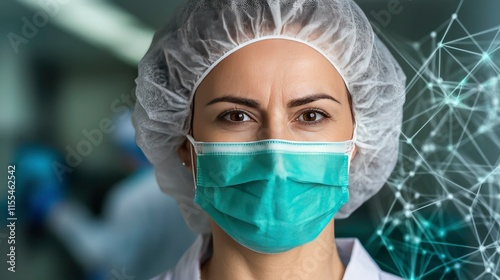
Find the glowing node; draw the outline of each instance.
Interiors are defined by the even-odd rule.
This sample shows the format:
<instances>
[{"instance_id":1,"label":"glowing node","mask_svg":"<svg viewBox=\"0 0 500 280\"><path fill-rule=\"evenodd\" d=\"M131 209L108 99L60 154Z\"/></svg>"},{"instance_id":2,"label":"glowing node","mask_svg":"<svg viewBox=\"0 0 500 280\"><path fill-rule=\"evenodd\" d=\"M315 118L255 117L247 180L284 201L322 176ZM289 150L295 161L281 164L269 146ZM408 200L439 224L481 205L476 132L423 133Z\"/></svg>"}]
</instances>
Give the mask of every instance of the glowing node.
<instances>
[{"instance_id":1,"label":"glowing node","mask_svg":"<svg viewBox=\"0 0 500 280\"><path fill-rule=\"evenodd\" d=\"M488 267L484 270L486 271L484 272L491 273L491 271L492 271L490 267Z\"/></svg>"},{"instance_id":2,"label":"glowing node","mask_svg":"<svg viewBox=\"0 0 500 280\"><path fill-rule=\"evenodd\" d=\"M447 149L449 152L453 151L453 145L449 144L448 146L447 144Z\"/></svg>"},{"instance_id":3,"label":"glowing node","mask_svg":"<svg viewBox=\"0 0 500 280\"><path fill-rule=\"evenodd\" d=\"M399 184L395 187L399 190L403 189L402 188L402 184Z\"/></svg>"},{"instance_id":4,"label":"glowing node","mask_svg":"<svg viewBox=\"0 0 500 280\"><path fill-rule=\"evenodd\" d=\"M437 34L435 31L432 31L430 34L431 38L436 38Z\"/></svg>"},{"instance_id":5,"label":"glowing node","mask_svg":"<svg viewBox=\"0 0 500 280\"><path fill-rule=\"evenodd\" d=\"M422 148L423 152L434 152L436 150L436 146L433 144L424 144ZM416 163L418 165L420 165L422 163L422 159L419 158ZM431 131L431 136L434 136L435 134L435 131L433 131L432 133ZM433 133L434 135L432 135Z\"/></svg>"},{"instance_id":6,"label":"glowing node","mask_svg":"<svg viewBox=\"0 0 500 280\"><path fill-rule=\"evenodd\" d=\"M438 84L442 84L443 83L443 79L441 77L436 80L436 81Z\"/></svg>"},{"instance_id":7,"label":"glowing node","mask_svg":"<svg viewBox=\"0 0 500 280\"><path fill-rule=\"evenodd\" d=\"M492 103L494 106L498 106L499 104L500 103L498 98L494 98L492 101Z\"/></svg>"},{"instance_id":8,"label":"glowing node","mask_svg":"<svg viewBox=\"0 0 500 280\"><path fill-rule=\"evenodd\" d=\"M425 228L429 228L430 227L430 223L427 221L423 221L422 224Z\"/></svg>"},{"instance_id":9,"label":"glowing node","mask_svg":"<svg viewBox=\"0 0 500 280\"><path fill-rule=\"evenodd\" d=\"M453 193L452 195L451 193L447 195L447 199L452 200L454 198Z\"/></svg>"},{"instance_id":10,"label":"glowing node","mask_svg":"<svg viewBox=\"0 0 500 280\"><path fill-rule=\"evenodd\" d=\"M489 183L493 183L494 181L494 180L493 176L488 176L486 181Z\"/></svg>"},{"instance_id":11,"label":"glowing node","mask_svg":"<svg viewBox=\"0 0 500 280\"><path fill-rule=\"evenodd\" d=\"M422 239L418 237L414 237L413 240L414 243L416 244L420 244L421 240Z\"/></svg>"},{"instance_id":12,"label":"glowing node","mask_svg":"<svg viewBox=\"0 0 500 280\"><path fill-rule=\"evenodd\" d=\"M468 214L468 215L465 216L464 219L467 223L468 222L473 218L470 217L472 216Z\"/></svg>"},{"instance_id":13,"label":"glowing node","mask_svg":"<svg viewBox=\"0 0 500 280\"><path fill-rule=\"evenodd\" d=\"M426 255L427 254L427 250L422 250L422 255Z\"/></svg>"},{"instance_id":14,"label":"glowing node","mask_svg":"<svg viewBox=\"0 0 500 280\"><path fill-rule=\"evenodd\" d=\"M404 237L404 240L408 242L410 239L410 237L407 233Z\"/></svg>"},{"instance_id":15,"label":"glowing node","mask_svg":"<svg viewBox=\"0 0 500 280\"><path fill-rule=\"evenodd\" d=\"M392 245L390 245L386 248L390 251L394 250L394 246Z\"/></svg>"},{"instance_id":16,"label":"glowing node","mask_svg":"<svg viewBox=\"0 0 500 280\"><path fill-rule=\"evenodd\" d=\"M449 104L450 103L450 99L448 96L443 99L445 104Z\"/></svg>"},{"instance_id":17,"label":"glowing node","mask_svg":"<svg viewBox=\"0 0 500 280\"><path fill-rule=\"evenodd\" d=\"M400 198L401 197L401 193L400 192L396 192L395 194L396 198Z\"/></svg>"},{"instance_id":18,"label":"glowing node","mask_svg":"<svg viewBox=\"0 0 500 280\"><path fill-rule=\"evenodd\" d=\"M453 13L451 17L453 19L451 20L456 20L457 18L457 14L455 13Z\"/></svg>"},{"instance_id":19,"label":"glowing node","mask_svg":"<svg viewBox=\"0 0 500 280\"><path fill-rule=\"evenodd\" d=\"M446 257L446 255L444 254L440 254L440 256L438 256L442 259L445 259Z\"/></svg>"},{"instance_id":20,"label":"glowing node","mask_svg":"<svg viewBox=\"0 0 500 280\"><path fill-rule=\"evenodd\" d=\"M500 254L500 246L497 246L496 251L496 252Z\"/></svg>"},{"instance_id":21,"label":"glowing node","mask_svg":"<svg viewBox=\"0 0 500 280\"><path fill-rule=\"evenodd\" d=\"M452 270L448 267L445 268L445 273L448 273Z\"/></svg>"},{"instance_id":22,"label":"glowing node","mask_svg":"<svg viewBox=\"0 0 500 280\"><path fill-rule=\"evenodd\" d=\"M438 48L443 48L444 44L441 42L440 41L437 45Z\"/></svg>"},{"instance_id":23,"label":"glowing node","mask_svg":"<svg viewBox=\"0 0 500 280\"><path fill-rule=\"evenodd\" d=\"M420 48L420 44L418 42L414 42L413 44L412 42L412 47L416 50L418 50Z\"/></svg>"},{"instance_id":24,"label":"glowing node","mask_svg":"<svg viewBox=\"0 0 500 280\"><path fill-rule=\"evenodd\" d=\"M427 88L432 89L433 88L433 84L434 83L430 82L428 83L427 84Z\"/></svg>"},{"instance_id":25,"label":"glowing node","mask_svg":"<svg viewBox=\"0 0 500 280\"><path fill-rule=\"evenodd\" d=\"M412 216L412 212L410 210L406 210L405 209L404 214L407 218L410 218Z\"/></svg>"},{"instance_id":26,"label":"glowing node","mask_svg":"<svg viewBox=\"0 0 500 280\"><path fill-rule=\"evenodd\" d=\"M489 54L485 52L485 53L482 54L481 60L485 61L490 60L490 54Z\"/></svg>"},{"instance_id":27,"label":"glowing node","mask_svg":"<svg viewBox=\"0 0 500 280\"><path fill-rule=\"evenodd\" d=\"M437 207L441 207L442 204L441 201L437 201L435 204Z\"/></svg>"},{"instance_id":28,"label":"glowing node","mask_svg":"<svg viewBox=\"0 0 500 280\"><path fill-rule=\"evenodd\" d=\"M406 143L410 145L412 144L412 138L407 138Z\"/></svg>"},{"instance_id":29,"label":"glowing node","mask_svg":"<svg viewBox=\"0 0 500 280\"><path fill-rule=\"evenodd\" d=\"M461 267L460 263L455 263L453 267L453 268L457 270L461 268Z\"/></svg>"},{"instance_id":30,"label":"glowing node","mask_svg":"<svg viewBox=\"0 0 500 280\"><path fill-rule=\"evenodd\" d=\"M440 237L444 237L446 234L446 230L442 229L441 228L438 232L438 236Z\"/></svg>"},{"instance_id":31,"label":"glowing node","mask_svg":"<svg viewBox=\"0 0 500 280\"><path fill-rule=\"evenodd\" d=\"M416 176L415 175L415 173L416 172L413 171L409 172L409 176L412 177Z\"/></svg>"},{"instance_id":32,"label":"glowing node","mask_svg":"<svg viewBox=\"0 0 500 280\"><path fill-rule=\"evenodd\" d=\"M414 195L415 200L416 199L420 198L420 193L416 192Z\"/></svg>"},{"instance_id":33,"label":"glowing node","mask_svg":"<svg viewBox=\"0 0 500 280\"><path fill-rule=\"evenodd\" d=\"M486 248L484 248L486 247L482 245L480 247L479 245L479 250L482 254L484 252Z\"/></svg>"},{"instance_id":34,"label":"glowing node","mask_svg":"<svg viewBox=\"0 0 500 280\"><path fill-rule=\"evenodd\" d=\"M376 234L377 232L377 235L381 236L383 232L381 231L383 230L378 229L380 230L377 230Z\"/></svg>"},{"instance_id":35,"label":"glowing node","mask_svg":"<svg viewBox=\"0 0 500 280\"><path fill-rule=\"evenodd\" d=\"M400 225L400 223L401 223L399 219L394 219L392 223L395 227L396 226Z\"/></svg>"}]
</instances>

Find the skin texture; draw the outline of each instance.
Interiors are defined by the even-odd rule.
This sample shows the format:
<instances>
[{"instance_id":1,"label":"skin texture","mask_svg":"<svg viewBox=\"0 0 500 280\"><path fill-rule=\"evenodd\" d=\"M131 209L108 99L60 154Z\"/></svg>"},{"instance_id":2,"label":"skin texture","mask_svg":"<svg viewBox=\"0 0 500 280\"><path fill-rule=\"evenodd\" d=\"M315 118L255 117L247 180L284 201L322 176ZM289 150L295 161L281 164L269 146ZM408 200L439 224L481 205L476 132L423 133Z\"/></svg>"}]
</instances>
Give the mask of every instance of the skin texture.
<instances>
[{"instance_id":1,"label":"skin texture","mask_svg":"<svg viewBox=\"0 0 500 280\"><path fill-rule=\"evenodd\" d=\"M268 39L251 44L238 50L223 60L207 75L198 88L195 95L193 121L191 134L196 141L217 142L229 142L252 141L267 139L279 139L301 141L344 141L352 138L354 125L347 90L341 76L325 57L305 44L283 39ZM333 219L314 241L279 254L269 255L256 253L240 245L230 237L212 220L210 221L213 234L214 251L212 258L202 265L202 279L342 279L345 269L339 258L334 239L334 223ZM189 142L185 141L178 151L179 156L189 169L196 168L191 160L191 155L196 159Z\"/></svg>"}]
</instances>

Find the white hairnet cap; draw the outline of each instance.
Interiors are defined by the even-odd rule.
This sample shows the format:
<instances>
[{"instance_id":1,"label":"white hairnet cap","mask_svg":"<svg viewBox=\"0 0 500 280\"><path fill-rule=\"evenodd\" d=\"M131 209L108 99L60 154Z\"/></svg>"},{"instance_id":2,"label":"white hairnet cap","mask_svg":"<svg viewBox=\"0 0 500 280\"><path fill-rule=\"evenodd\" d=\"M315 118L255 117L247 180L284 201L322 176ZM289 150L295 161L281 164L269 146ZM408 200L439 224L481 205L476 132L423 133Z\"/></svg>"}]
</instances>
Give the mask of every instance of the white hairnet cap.
<instances>
[{"instance_id":1,"label":"white hairnet cap","mask_svg":"<svg viewBox=\"0 0 500 280\"><path fill-rule=\"evenodd\" d=\"M210 231L207 216L194 202L194 187L192 173L181 164L176 151L189 131L191 122L191 104L196 87L211 69L229 53L251 42L271 38L286 38L305 43L321 52L340 73L352 97L352 103L358 134L357 142L358 150L350 169L349 202L340 209L335 218L345 218L379 190L385 183L396 163L405 91L405 75L391 54L374 33L370 24L360 8L351 0L305 0L301 1L253 0L194 0L187 3L177 19L161 32L157 33L148 52L140 62L136 93L137 99L133 120L136 130L136 139L138 144L155 167L157 179L163 191L176 199L187 222L195 230L202 233Z\"/></svg>"}]
</instances>

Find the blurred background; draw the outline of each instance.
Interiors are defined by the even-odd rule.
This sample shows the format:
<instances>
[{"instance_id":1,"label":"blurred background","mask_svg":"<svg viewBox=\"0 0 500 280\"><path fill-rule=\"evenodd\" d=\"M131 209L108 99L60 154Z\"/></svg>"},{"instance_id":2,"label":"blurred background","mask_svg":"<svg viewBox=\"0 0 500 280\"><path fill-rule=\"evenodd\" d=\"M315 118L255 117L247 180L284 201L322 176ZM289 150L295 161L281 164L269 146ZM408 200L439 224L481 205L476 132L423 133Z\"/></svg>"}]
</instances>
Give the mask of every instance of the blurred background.
<instances>
[{"instance_id":1,"label":"blurred background","mask_svg":"<svg viewBox=\"0 0 500 280\"><path fill-rule=\"evenodd\" d=\"M8 271L9 264L7 184L3 183L0 195L0 279L147 279L171 267L193 240L194 234L187 229L172 199L160 194L151 169L134 143L129 116L134 103L134 92L137 64L148 48L155 30L164 25L183 1L81 0L13 0L0 2L0 148L0 181L7 183L8 165L16 165L15 213L16 221L15 274ZM336 221L338 236L359 237L383 269L410 279L500 279L500 269L500 126L499 91L500 2L493 0L398 0L357 0L378 33L402 65L408 77L408 91L399 163L385 189L347 219Z\"/></svg>"}]
</instances>

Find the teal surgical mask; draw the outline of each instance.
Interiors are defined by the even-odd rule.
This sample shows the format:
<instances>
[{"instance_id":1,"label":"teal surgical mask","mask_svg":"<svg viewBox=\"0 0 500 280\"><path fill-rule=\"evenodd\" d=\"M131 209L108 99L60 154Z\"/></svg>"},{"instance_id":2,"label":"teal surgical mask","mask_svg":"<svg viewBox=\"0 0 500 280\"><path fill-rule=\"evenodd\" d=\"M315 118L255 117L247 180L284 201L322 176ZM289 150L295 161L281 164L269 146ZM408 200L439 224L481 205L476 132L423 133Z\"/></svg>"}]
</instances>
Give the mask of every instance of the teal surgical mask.
<instances>
[{"instance_id":1,"label":"teal surgical mask","mask_svg":"<svg viewBox=\"0 0 500 280\"><path fill-rule=\"evenodd\" d=\"M251 142L196 142L189 134L187 137L193 145L196 156L195 200L220 227L238 243L256 252L269 254L283 252L312 241L317 237L338 211L348 200L348 178L350 161L354 147L355 131L353 140L342 142L307 142L276 140L266 140Z\"/></svg>"}]
</instances>

